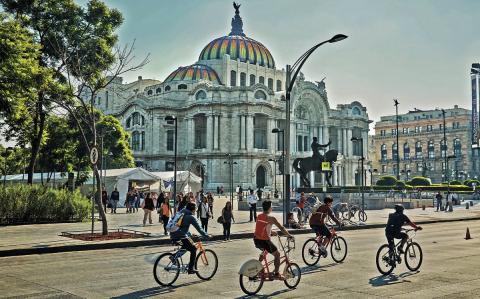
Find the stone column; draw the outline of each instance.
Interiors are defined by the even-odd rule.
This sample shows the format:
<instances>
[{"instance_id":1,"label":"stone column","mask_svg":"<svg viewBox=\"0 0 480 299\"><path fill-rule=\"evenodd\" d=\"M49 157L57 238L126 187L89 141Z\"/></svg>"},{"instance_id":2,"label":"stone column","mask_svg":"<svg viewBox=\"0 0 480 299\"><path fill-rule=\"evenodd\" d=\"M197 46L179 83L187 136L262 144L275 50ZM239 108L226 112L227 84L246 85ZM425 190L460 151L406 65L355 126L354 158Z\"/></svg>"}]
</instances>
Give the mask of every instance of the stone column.
<instances>
[{"instance_id":1,"label":"stone column","mask_svg":"<svg viewBox=\"0 0 480 299\"><path fill-rule=\"evenodd\" d=\"M193 122L193 118L185 118L187 125L187 153L192 149L194 148L194 137Z\"/></svg>"},{"instance_id":2,"label":"stone column","mask_svg":"<svg viewBox=\"0 0 480 299\"><path fill-rule=\"evenodd\" d=\"M348 154L350 157L353 156L353 145L351 140L352 136L352 131L351 129L347 129L347 138L348 150Z\"/></svg>"},{"instance_id":3,"label":"stone column","mask_svg":"<svg viewBox=\"0 0 480 299\"><path fill-rule=\"evenodd\" d=\"M213 141L214 149L217 150L219 149L220 135L219 117L218 115L214 115L213 117L214 133L214 139Z\"/></svg>"},{"instance_id":4,"label":"stone column","mask_svg":"<svg viewBox=\"0 0 480 299\"><path fill-rule=\"evenodd\" d=\"M338 186L337 178L338 176L338 166L334 166L333 173L332 183L334 186Z\"/></svg>"},{"instance_id":5,"label":"stone column","mask_svg":"<svg viewBox=\"0 0 480 299\"><path fill-rule=\"evenodd\" d=\"M296 131L296 125L295 123L291 123L290 136L290 141L289 139L290 145L291 153L296 152L297 152L296 142L297 138Z\"/></svg>"},{"instance_id":6,"label":"stone column","mask_svg":"<svg viewBox=\"0 0 480 299\"><path fill-rule=\"evenodd\" d=\"M244 149L244 148L245 140L244 142L245 136L245 125L244 116L242 115L238 115L237 118L238 122L238 126L237 126L239 138L237 138L239 143L238 149L239 148L240 150Z\"/></svg>"},{"instance_id":7,"label":"stone column","mask_svg":"<svg viewBox=\"0 0 480 299\"><path fill-rule=\"evenodd\" d=\"M338 130L337 128L337 137L338 149L339 153L340 153L344 154L343 149L343 130L339 128Z\"/></svg>"},{"instance_id":8,"label":"stone column","mask_svg":"<svg viewBox=\"0 0 480 299\"><path fill-rule=\"evenodd\" d=\"M327 143L328 143L329 139L329 128L326 126L321 128L322 130L322 135L324 144Z\"/></svg>"},{"instance_id":9,"label":"stone column","mask_svg":"<svg viewBox=\"0 0 480 299\"><path fill-rule=\"evenodd\" d=\"M213 129L214 131L213 124L213 115L209 114L208 116L207 114L207 125L206 140L206 146L207 150L212 150L213 148Z\"/></svg>"},{"instance_id":10,"label":"stone column","mask_svg":"<svg viewBox=\"0 0 480 299\"><path fill-rule=\"evenodd\" d=\"M270 117L268 118L267 127L267 147L270 153L275 153L276 149L276 144L275 140L276 134L274 134L273 135L272 130L275 126L275 122L274 118Z\"/></svg>"},{"instance_id":11,"label":"stone column","mask_svg":"<svg viewBox=\"0 0 480 299\"><path fill-rule=\"evenodd\" d=\"M247 116L246 117L246 148L247 150L251 150L253 149L254 127L254 123L253 125L254 119L254 115L249 115Z\"/></svg>"},{"instance_id":12,"label":"stone column","mask_svg":"<svg viewBox=\"0 0 480 299\"><path fill-rule=\"evenodd\" d=\"M347 157L349 156L349 152L348 151L349 145L347 139L347 129L343 129L342 132L343 130L343 151L345 156Z\"/></svg>"}]
</instances>

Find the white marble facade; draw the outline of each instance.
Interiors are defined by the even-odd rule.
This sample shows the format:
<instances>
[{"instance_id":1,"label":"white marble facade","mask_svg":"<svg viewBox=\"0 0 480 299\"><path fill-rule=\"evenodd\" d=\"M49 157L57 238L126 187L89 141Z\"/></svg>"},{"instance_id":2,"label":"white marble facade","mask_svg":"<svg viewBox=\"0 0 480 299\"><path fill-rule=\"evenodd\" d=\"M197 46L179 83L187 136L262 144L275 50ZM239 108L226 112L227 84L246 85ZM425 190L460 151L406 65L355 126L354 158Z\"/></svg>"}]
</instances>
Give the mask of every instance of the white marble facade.
<instances>
[{"instance_id":1,"label":"white marble facade","mask_svg":"<svg viewBox=\"0 0 480 299\"><path fill-rule=\"evenodd\" d=\"M192 170L202 176L201 164L204 165L204 189L213 190L218 186L229 187L229 165L225 163L227 154L231 154L237 165L233 165L234 185L241 185L245 188L261 186L274 186L274 166L268 159L281 156L281 140L271 132L274 127L285 128L285 70L276 68L272 55L265 46L243 34L242 22L238 12L232 20L232 32L228 35L214 40L206 46L200 55L199 60L192 65L177 69L162 82L139 77L137 81L126 84L119 78L98 95L96 102L97 107L106 113L116 116L131 135L131 145L137 163L151 170L160 171L173 169L173 126L163 119L168 115L175 115L178 119L178 170ZM340 159L334 169L334 185L353 185L360 155L359 147L350 142L351 136L364 137L364 152L367 156L368 126L370 121L365 107L357 101L331 108L328 101L324 82L310 83L300 75L292 94L291 137L292 159L311 155L310 143L315 135L322 144L332 139L331 147L340 150ZM311 178L316 187L323 183L323 176L311 173ZM299 176L293 172L292 187L300 186ZM277 176L277 187L281 189L281 176Z\"/></svg>"}]
</instances>

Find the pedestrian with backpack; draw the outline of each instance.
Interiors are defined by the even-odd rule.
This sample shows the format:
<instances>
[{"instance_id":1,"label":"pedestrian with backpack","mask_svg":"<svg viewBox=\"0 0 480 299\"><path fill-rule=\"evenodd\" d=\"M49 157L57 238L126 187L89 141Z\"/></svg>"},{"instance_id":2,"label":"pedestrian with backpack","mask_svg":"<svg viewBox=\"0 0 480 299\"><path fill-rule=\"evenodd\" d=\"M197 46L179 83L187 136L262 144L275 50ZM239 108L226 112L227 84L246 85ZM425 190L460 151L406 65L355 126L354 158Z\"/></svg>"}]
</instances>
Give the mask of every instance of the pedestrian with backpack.
<instances>
[{"instance_id":1,"label":"pedestrian with backpack","mask_svg":"<svg viewBox=\"0 0 480 299\"><path fill-rule=\"evenodd\" d=\"M169 222L166 229L170 232L170 237L172 241L177 242L181 242L182 246L180 247L190 252L190 257L188 267L188 274L195 274L199 272L194 268L195 264L196 252L197 249L193 240L189 237L190 235L189 231L190 225L193 225L198 232L204 237L206 238L210 237L207 234L200 226L194 215L196 208L196 203L188 202L185 209L177 213Z\"/></svg>"}]
</instances>

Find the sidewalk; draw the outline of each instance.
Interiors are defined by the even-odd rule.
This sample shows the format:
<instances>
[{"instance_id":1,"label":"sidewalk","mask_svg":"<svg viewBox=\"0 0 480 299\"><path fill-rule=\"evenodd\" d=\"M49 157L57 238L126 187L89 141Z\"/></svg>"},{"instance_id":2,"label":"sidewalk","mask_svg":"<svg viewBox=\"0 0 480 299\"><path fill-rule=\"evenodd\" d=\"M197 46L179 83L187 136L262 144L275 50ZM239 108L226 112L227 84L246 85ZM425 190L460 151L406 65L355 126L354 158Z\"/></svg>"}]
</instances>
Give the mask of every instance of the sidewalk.
<instances>
[{"instance_id":1,"label":"sidewalk","mask_svg":"<svg viewBox=\"0 0 480 299\"><path fill-rule=\"evenodd\" d=\"M138 213L126 214L124 209L118 209L116 214L107 214L109 229L121 228L151 233L151 237L139 239L130 239L103 241L97 242L76 240L61 236L61 232L86 231L91 230L91 222L75 223L47 224L25 225L0 227L1 236L0 241L0 256L4 256L8 251L10 256L14 250L23 249L18 252L24 252L28 249L31 253L36 250L58 248L61 252L60 247L70 246L71 250L76 250L82 245L102 244L109 243L109 248L120 247L140 246L135 244L142 241L144 245L164 243L159 240L165 240L169 238L163 235L163 226L158 221L158 215L154 213L154 224L143 227L143 210L139 209ZM464 204L454 208L454 212L435 212L433 208L406 210L406 214L415 222L449 221L456 220L480 219L480 204L476 204L467 211ZM254 222L249 222L249 211L234 211L236 222L232 226L232 233L238 238L244 237L253 232L254 228ZM229 197L216 197L213 211L215 216L209 221L208 233L215 236L222 235L223 227L216 220ZM368 218L366 223L360 223L358 228L377 227L385 224L392 209L367 211ZM98 232L101 227L101 221L95 221L95 228ZM272 213L278 219L282 219L281 213Z\"/></svg>"}]
</instances>

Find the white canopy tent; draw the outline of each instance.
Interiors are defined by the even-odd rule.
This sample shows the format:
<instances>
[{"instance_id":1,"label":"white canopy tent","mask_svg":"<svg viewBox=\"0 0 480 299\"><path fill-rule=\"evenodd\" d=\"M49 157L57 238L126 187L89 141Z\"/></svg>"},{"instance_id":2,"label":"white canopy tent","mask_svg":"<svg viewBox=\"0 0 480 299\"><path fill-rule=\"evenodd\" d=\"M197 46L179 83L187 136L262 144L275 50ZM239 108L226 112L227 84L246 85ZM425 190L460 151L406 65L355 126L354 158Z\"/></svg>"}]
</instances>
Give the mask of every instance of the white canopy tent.
<instances>
[{"instance_id":1,"label":"white canopy tent","mask_svg":"<svg viewBox=\"0 0 480 299\"><path fill-rule=\"evenodd\" d=\"M196 192L201 190L201 186L202 180L200 177L189 171L177 171L177 192L181 192L185 193L188 192L192 192L196 193ZM158 191L159 190L169 191L173 191L173 187L174 171L166 171L164 172L151 172L156 176L160 177L163 182L163 186L152 186L152 190Z\"/></svg>"}]
</instances>

